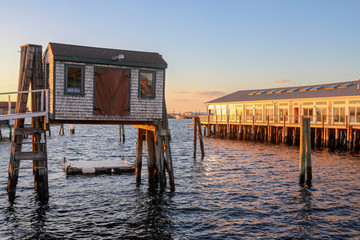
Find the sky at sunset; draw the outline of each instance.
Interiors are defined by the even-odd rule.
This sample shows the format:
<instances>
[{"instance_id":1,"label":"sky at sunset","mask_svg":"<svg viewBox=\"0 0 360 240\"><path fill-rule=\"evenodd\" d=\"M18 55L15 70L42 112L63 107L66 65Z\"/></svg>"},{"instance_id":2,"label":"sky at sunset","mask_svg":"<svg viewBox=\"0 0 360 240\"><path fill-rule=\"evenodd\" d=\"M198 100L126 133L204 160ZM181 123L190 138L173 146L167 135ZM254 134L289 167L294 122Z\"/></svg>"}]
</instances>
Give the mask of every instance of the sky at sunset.
<instances>
[{"instance_id":1,"label":"sky at sunset","mask_svg":"<svg viewBox=\"0 0 360 240\"><path fill-rule=\"evenodd\" d=\"M159 1L154 0L142 1L66 1L10 1L0 0L0 92L17 90L20 56L20 46L30 43L42 45L44 50L48 42L53 42L110 48L156 52L161 53L168 64L166 72L166 97L168 112L205 111L204 103L213 99L238 90L265 88L295 85L317 84L346 81L360 79L360 0L304 0L300 1L282 0L243 0L229 1L225 0Z\"/></svg>"}]
</instances>

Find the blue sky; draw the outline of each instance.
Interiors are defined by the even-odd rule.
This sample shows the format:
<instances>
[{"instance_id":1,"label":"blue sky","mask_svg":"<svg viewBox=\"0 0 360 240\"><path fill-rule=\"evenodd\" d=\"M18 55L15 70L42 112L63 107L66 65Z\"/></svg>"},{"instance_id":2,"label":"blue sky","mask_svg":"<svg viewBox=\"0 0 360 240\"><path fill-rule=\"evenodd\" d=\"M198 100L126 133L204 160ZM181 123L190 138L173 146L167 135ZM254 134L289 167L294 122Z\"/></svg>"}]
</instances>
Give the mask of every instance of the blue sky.
<instances>
[{"instance_id":1,"label":"blue sky","mask_svg":"<svg viewBox=\"0 0 360 240\"><path fill-rule=\"evenodd\" d=\"M168 63L166 79L166 95L169 111L185 111L204 110L204 102L241 89L252 89L294 85L302 85L355 80L360 78L360 1L342 0L293 1L275 0L259 0L217 1L211 0L173 1L51 1L1 1L0 26L0 91L17 90L19 64L19 46L29 43L40 44L45 48L48 42L55 42L102 47L159 52Z\"/></svg>"}]
</instances>

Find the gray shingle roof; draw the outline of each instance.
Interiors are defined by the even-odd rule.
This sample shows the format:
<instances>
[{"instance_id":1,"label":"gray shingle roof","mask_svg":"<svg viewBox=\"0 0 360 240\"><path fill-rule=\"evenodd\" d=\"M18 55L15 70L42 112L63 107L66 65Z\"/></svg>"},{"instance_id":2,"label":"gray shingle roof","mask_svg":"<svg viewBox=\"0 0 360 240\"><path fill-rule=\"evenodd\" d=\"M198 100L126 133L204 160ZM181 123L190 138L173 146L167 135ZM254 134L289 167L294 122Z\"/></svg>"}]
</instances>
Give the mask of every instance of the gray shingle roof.
<instances>
[{"instance_id":1,"label":"gray shingle roof","mask_svg":"<svg viewBox=\"0 0 360 240\"><path fill-rule=\"evenodd\" d=\"M243 90L238 91L210 101L206 104L217 103L231 102L254 101L277 100L311 98L335 97L350 96L360 96L360 79L355 81L341 82L336 83L322 84L303 86L282 87L267 89ZM339 86L344 84L351 84L345 88L339 88ZM265 91L260 94L248 95L251 93L256 92L260 92ZM320 87L315 91L309 91L310 88L315 88L316 87ZM334 85L339 85L333 89L326 89ZM286 92L292 89L298 89L293 92ZM281 93L275 93L276 91L284 89ZM298 91L305 88L309 88L308 90L304 91ZM275 91L271 94L265 94L270 91Z\"/></svg>"},{"instance_id":2,"label":"gray shingle roof","mask_svg":"<svg viewBox=\"0 0 360 240\"><path fill-rule=\"evenodd\" d=\"M111 59L120 54L124 54L124 59L120 62L129 63L126 65L131 65L130 63L140 64L155 65L162 66L166 68L168 64L166 62L159 53L151 52L146 52L125 50L104 48L83 46L58 43L49 42L49 45L55 57L59 58L70 58L69 60L79 61L89 60L98 61L101 63L107 62L110 63L117 63Z\"/></svg>"}]
</instances>

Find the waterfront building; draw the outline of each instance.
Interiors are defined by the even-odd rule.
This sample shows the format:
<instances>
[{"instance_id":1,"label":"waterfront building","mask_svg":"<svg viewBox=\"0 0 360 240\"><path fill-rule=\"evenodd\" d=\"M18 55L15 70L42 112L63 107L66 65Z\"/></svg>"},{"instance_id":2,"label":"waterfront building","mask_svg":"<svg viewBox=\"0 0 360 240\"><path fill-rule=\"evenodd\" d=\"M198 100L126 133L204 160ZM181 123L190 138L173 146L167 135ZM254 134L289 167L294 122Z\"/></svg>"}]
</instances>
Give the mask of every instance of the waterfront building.
<instances>
[{"instance_id":1,"label":"waterfront building","mask_svg":"<svg viewBox=\"0 0 360 240\"><path fill-rule=\"evenodd\" d=\"M211 130L211 126L224 125L229 125L225 128L223 136L229 134L228 138L234 132L231 128L238 125L253 126L251 134L256 134L256 127L276 127L281 129L283 141L287 141L286 136L292 135L288 132L288 128L297 128L300 124L300 118L305 117L310 118L312 127L315 131L321 129L316 132L325 136L329 129L335 130L336 139L342 133L337 130L345 130L345 137L351 138L352 133L357 133L356 129L360 129L360 80L352 81L304 86L282 87L268 89L246 90L241 90L213 100L206 103L207 109L207 115L201 116L201 123L209 127L209 132L215 133L217 129ZM234 135L239 135L242 127L238 128L239 133L235 131ZM263 134L271 135L271 131Z\"/></svg>"}]
</instances>

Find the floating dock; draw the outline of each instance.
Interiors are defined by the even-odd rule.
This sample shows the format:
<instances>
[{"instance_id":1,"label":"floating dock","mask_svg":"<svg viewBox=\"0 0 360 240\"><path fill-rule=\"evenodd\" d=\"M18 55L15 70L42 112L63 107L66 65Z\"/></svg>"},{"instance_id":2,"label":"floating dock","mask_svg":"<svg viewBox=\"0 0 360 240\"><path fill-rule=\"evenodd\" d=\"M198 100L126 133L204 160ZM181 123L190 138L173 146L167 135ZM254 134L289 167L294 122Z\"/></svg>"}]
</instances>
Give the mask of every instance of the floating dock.
<instances>
[{"instance_id":1,"label":"floating dock","mask_svg":"<svg viewBox=\"0 0 360 240\"><path fill-rule=\"evenodd\" d=\"M63 168L65 172L67 175L72 174L95 174L110 173L108 174L115 173L134 173L135 171L134 165L130 164L123 160L113 160L91 161L74 161L68 162L64 157L63 162Z\"/></svg>"}]
</instances>

